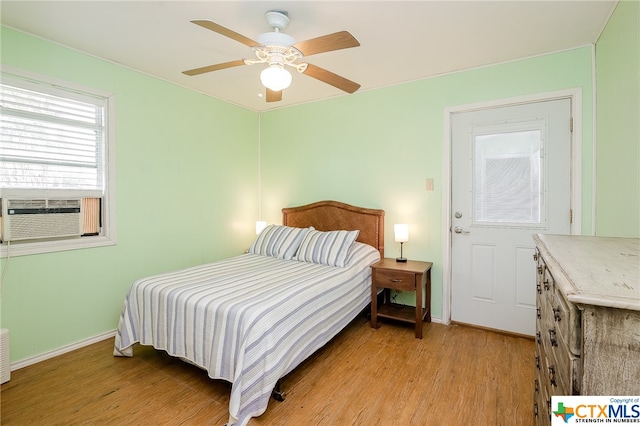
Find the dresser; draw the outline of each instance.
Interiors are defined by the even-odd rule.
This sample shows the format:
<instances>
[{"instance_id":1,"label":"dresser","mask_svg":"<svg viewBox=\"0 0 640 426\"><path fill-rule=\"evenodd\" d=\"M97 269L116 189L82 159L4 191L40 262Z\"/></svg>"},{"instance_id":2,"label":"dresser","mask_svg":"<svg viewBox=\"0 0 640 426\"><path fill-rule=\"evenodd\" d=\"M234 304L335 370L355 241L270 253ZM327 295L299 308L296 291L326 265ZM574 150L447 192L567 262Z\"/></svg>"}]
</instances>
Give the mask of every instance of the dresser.
<instances>
[{"instance_id":1,"label":"dresser","mask_svg":"<svg viewBox=\"0 0 640 426\"><path fill-rule=\"evenodd\" d=\"M537 425L549 425L552 413L551 395L640 395L640 239L553 235L538 234L533 237L536 244L534 259L537 264L536 290L537 294L534 411Z\"/></svg>"}]
</instances>

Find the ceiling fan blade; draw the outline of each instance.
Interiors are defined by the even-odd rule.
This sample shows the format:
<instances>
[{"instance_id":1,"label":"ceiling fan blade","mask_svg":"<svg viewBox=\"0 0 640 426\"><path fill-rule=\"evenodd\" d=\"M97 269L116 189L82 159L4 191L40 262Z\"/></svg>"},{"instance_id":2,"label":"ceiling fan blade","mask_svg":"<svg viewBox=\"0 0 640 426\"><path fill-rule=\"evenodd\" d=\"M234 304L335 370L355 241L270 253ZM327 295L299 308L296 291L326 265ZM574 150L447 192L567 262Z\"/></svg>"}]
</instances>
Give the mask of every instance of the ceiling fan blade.
<instances>
[{"instance_id":1,"label":"ceiling fan blade","mask_svg":"<svg viewBox=\"0 0 640 426\"><path fill-rule=\"evenodd\" d=\"M182 73L191 76L197 75L205 73L219 70L238 66L245 65L244 60L237 60L203 67L185 71Z\"/></svg>"},{"instance_id":2,"label":"ceiling fan blade","mask_svg":"<svg viewBox=\"0 0 640 426\"><path fill-rule=\"evenodd\" d=\"M259 43L251 39L233 31L213 22L206 20L195 20L190 22L193 23L220 34L230 38L237 41L250 47L256 47L261 46Z\"/></svg>"},{"instance_id":3,"label":"ceiling fan blade","mask_svg":"<svg viewBox=\"0 0 640 426\"><path fill-rule=\"evenodd\" d=\"M305 56L348 48L360 46L360 43L347 31L343 31L296 43L292 46L297 49Z\"/></svg>"},{"instance_id":4,"label":"ceiling fan blade","mask_svg":"<svg viewBox=\"0 0 640 426\"><path fill-rule=\"evenodd\" d=\"M269 102L274 102L281 101L282 99L282 91L274 91L270 89L266 88L266 101Z\"/></svg>"},{"instance_id":5,"label":"ceiling fan blade","mask_svg":"<svg viewBox=\"0 0 640 426\"><path fill-rule=\"evenodd\" d=\"M304 74L328 84L349 93L353 93L361 87L360 84L356 83L320 67L308 63L307 69L302 73Z\"/></svg>"}]
</instances>

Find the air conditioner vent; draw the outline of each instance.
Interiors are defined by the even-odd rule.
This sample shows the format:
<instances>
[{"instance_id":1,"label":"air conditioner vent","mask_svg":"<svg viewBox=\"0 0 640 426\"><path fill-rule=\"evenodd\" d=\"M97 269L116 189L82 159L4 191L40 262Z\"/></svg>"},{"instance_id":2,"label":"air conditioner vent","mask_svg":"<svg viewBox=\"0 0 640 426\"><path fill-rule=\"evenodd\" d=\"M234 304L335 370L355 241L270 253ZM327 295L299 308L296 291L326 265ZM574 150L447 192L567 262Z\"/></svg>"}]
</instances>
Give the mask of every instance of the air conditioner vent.
<instances>
[{"instance_id":1,"label":"air conditioner vent","mask_svg":"<svg viewBox=\"0 0 640 426\"><path fill-rule=\"evenodd\" d=\"M0 332L0 384L4 384L10 380L10 352L9 329L1 329Z\"/></svg>"},{"instance_id":2,"label":"air conditioner vent","mask_svg":"<svg viewBox=\"0 0 640 426\"><path fill-rule=\"evenodd\" d=\"M3 199L2 207L3 227L3 241L12 241L79 236L82 234L82 218L81 209L82 203L80 199Z\"/></svg>"}]
</instances>

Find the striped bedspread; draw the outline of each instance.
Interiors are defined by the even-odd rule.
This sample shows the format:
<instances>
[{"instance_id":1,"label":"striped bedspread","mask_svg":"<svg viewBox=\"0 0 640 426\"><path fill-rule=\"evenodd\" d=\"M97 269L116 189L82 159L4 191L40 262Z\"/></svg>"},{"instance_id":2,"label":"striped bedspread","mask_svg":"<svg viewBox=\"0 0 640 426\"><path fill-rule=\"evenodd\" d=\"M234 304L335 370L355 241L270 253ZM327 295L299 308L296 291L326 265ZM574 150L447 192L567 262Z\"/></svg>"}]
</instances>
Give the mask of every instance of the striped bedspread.
<instances>
[{"instance_id":1,"label":"striped bedspread","mask_svg":"<svg viewBox=\"0 0 640 426\"><path fill-rule=\"evenodd\" d=\"M246 425L250 418L264 413L276 382L331 339L362 311L370 301L370 265L379 259L379 253L367 244L353 243L345 268L250 254L246 254L221 261L141 279L134 283L125 299L115 339L114 356L133 356L133 343L149 345L186 360L206 370L211 378L232 382L229 410L230 415L238 420L237 425Z\"/></svg>"}]
</instances>

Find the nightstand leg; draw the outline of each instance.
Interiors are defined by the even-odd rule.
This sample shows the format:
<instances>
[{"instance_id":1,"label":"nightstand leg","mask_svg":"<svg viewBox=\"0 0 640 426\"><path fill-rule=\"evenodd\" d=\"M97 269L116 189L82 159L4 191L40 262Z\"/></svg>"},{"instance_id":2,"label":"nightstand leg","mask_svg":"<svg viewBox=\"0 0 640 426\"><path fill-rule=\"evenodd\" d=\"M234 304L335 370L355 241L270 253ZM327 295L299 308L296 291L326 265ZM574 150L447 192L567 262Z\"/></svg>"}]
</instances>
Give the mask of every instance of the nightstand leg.
<instances>
[{"instance_id":1,"label":"nightstand leg","mask_svg":"<svg viewBox=\"0 0 640 426\"><path fill-rule=\"evenodd\" d=\"M416 290L415 295L416 299L415 320L415 337L422 339L422 315L423 309L422 286L422 275L416 274L415 279L416 280L415 285Z\"/></svg>"},{"instance_id":2,"label":"nightstand leg","mask_svg":"<svg viewBox=\"0 0 640 426\"><path fill-rule=\"evenodd\" d=\"M431 268L426 273L426 278L425 301L425 312L423 318L423 320L429 323L431 322Z\"/></svg>"},{"instance_id":3,"label":"nightstand leg","mask_svg":"<svg viewBox=\"0 0 640 426\"><path fill-rule=\"evenodd\" d=\"M372 328L378 328L377 319L377 289L376 287L372 285L371 288L371 314L370 323Z\"/></svg>"}]
</instances>

